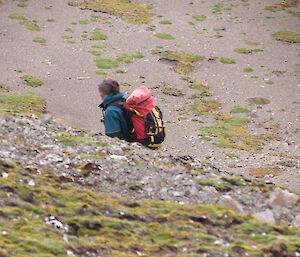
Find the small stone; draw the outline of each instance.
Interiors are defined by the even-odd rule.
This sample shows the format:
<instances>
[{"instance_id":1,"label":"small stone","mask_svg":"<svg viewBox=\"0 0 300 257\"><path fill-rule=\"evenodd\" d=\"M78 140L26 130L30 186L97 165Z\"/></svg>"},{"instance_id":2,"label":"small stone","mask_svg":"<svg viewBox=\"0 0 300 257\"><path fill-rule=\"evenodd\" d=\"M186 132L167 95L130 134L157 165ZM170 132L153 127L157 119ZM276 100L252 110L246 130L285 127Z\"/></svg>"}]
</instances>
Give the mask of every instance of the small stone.
<instances>
[{"instance_id":1,"label":"small stone","mask_svg":"<svg viewBox=\"0 0 300 257\"><path fill-rule=\"evenodd\" d=\"M8 177L8 173L4 172L3 171L2 176L3 178L7 178Z\"/></svg>"},{"instance_id":2,"label":"small stone","mask_svg":"<svg viewBox=\"0 0 300 257\"><path fill-rule=\"evenodd\" d=\"M296 204L298 202L299 198L298 196L285 190L278 188L276 188L270 195L270 197L268 201L268 205L273 208L274 207L278 206L285 207L292 206Z\"/></svg>"},{"instance_id":3,"label":"small stone","mask_svg":"<svg viewBox=\"0 0 300 257\"><path fill-rule=\"evenodd\" d=\"M267 210L253 214L254 217L260 220L269 224L274 225L276 222L272 211L268 209Z\"/></svg>"},{"instance_id":4,"label":"small stone","mask_svg":"<svg viewBox=\"0 0 300 257\"><path fill-rule=\"evenodd\" d=\"M293 220L291 223L291 226L296 228L300 228L300 212Z\"/></svg>"},{"instance_id":5,"label":"small stone","mask_svg":"<svg viewBox=\"0 0 300 257\"><path fill-rule=\"evenodd\" d=\"M240 203L239 203L230 196L228 195L225 195L221 196L218 202L219 205L223 205L236 212L240 214L243 214L244 212L243 208Z\"/></svg>"}]
</instances>

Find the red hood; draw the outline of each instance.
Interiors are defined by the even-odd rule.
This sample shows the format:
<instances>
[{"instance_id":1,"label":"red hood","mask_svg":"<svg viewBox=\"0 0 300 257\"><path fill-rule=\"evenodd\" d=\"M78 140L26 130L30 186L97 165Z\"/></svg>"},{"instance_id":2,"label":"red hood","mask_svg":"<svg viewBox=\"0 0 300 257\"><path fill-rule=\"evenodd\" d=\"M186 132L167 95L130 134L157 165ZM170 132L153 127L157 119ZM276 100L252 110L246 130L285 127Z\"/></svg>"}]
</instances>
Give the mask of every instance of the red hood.
<instances>
[{"instance_id":1,"label":"red hood","mask_svg":"<svg viewBox=\"0 0 300 257\"><path fill-rule=\"evenodd\" d=\"M139 112L141 114L145 116L147 114L156 106L153 98L150 91L147 87L143 86L136 88L128 98L125 104L124 105L126 109L132 108Z\"/></svg>"}]
</instances>

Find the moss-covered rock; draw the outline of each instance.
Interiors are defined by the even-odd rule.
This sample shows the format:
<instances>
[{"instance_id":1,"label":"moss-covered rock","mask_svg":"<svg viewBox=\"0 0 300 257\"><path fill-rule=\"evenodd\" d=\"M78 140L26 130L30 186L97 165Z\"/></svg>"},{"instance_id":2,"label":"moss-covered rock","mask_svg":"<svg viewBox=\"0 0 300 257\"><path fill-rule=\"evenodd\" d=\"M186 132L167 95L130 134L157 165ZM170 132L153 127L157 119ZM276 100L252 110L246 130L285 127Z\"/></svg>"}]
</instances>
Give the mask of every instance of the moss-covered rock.
<instances>
[{"instance_id":1,"label":"moss-covered rock","mask_svg":"<svg viewBox=\"0 0 300 257\"><path fill-rule=\"evenodd\" d=\"M37 95L33 93L24 93L22 94L17 95L5 94L1 94L0 97L0 113L4 113L14 115L22 115L33 114L40 115L44 113L46 108L46 102L44 99Z\"/></svg>"},{"instance_id":2,"label":"moss-covered rock","mask_svg":"<svg viewBox=\"0 0 300 257\"><path fill-rule=\"evenodd\" d=\"M38 87L44 84L44 82L38 78L30 75L25 75L20 77L26 85L33 87Z\"/></svg>"},{"instance_id":3,"label":"moss-covered rock","mask_svg":"<svg viewBox=\"0 0 300 257\"><path fill-rule=\"evenodd\" d=\"M0 161L0 174L6 172L8 177L0 177L1 219L0 249L3 256L64 256L71 253L76 256L85 256L87 252L97 256L134 256L143 254L143 256L166 256L175 255L184 257L193 256L198 256L200 252L214 256L226 253L237 257L241 251L250 256L258 256L263 253L269 252L279 244L283 245L280 253L285 255L294 253L299 247L300 230L284 227L269 226L249 216L241 216L225 207L214 205L185 206L161 201L145 201L137 202L91 191L78 186L70 180L63 180L49 171L39 174L21 166ZM217 183L212 181L200 184L215 185L222 190L235 185L247 186L247 181L239 178L230 180L222 179ZM35 181L35 185L29 185L19 181L28 181L28 179ZM219 240L225 241L222 245L216 244Z\"/></svg>"},{"instance_id":4,"label":"moss-covered rock","mask_svg":"<svg viewBox=\"0 0 300 257\"><path fill-rule=\"evenodd\" d=\"M153 15L149 11L149 7L145 4L143 4L126 0L87 0L83 1L81 0L77 0L69 3L71 5L76 6L82 9L87 9L111 14L120 17L125 21L132 23L139 24L145 24L151 22Z\"/></svg>"},{"instance_id":5,"label":"moss-covered rock","mask_svg":"<svg viewBox=\"0 0 300 257\"><path fill-rule=\"evenodd\" d=\"M278 31L272 34L272 36L277 40L286 42L291 43L300 43L300 34L295 32L287 31Z\"/></svg>"}]
</instances>

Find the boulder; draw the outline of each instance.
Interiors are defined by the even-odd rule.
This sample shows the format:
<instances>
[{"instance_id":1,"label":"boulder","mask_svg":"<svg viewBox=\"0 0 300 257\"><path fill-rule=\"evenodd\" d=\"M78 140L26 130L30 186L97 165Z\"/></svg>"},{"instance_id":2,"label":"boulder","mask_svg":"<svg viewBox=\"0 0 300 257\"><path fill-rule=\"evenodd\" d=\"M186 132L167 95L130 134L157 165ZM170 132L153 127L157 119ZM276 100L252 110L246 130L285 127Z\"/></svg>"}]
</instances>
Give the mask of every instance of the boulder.
<instances>
[{"instance_id":1,"label":"boulder","mask_svg":"<svg viewBox=\"0 0 300 257\"><path fill-rule=\"evenodd\" d=\"M254 217L260 220L269 224L274 225L276 223L273 213L270 209L267 209L267 210L253 214Z\"/></svg>"},{"instance_id":2,"label":"boulder","mask_svg":"<svg viewBox=\"0 0 300 257\"><path fill-rule=\"evenodd\" d=\"M219 205L223 205L236 212L240 214L244 214L244 211L242 205L230 196L228 195L225 195L221 196L218 202Z\"/></svg>"},{"instance_id":3,"label":"boulder","mask_svg":"<svg viewBox=\"0 0 300 257\"><path fill-rule=\"evenodd\" d=\"M272 208L277 206L282 207L287 207L295 205L298 202L299 198L298 196L285 190L278 188L276 188L270 195L270 197L267 203Z\"/></svg>"},{"instance_id":4,"label":"boulder","mask_svg":"<svg viewBox=\"0 0 300 257\"><path fill-rule=\"evenodd\" d=\"M293 220L291 223L291 226L296 228L300 228L300 212Z\"/></svg>"}]
</instances>

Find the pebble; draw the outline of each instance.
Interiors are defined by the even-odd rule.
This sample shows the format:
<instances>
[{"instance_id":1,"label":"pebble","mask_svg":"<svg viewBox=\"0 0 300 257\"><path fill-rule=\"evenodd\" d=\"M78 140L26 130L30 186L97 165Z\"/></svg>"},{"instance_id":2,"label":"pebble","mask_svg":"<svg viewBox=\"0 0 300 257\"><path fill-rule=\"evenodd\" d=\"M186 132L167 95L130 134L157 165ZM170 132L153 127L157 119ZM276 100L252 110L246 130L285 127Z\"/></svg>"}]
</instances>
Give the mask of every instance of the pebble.
<instances>
[{"instance_id":1,"label":"pebble","mask_svg":"<svg viewBox=\"0 0 300 257\"><path fill-rule=\"evenodd\" d=\"M276 223L273 213L270 209L267 209L267 210L253 214L254 217L258 219L271 225L274 225Z\"/></svg>"}]
</instances>

